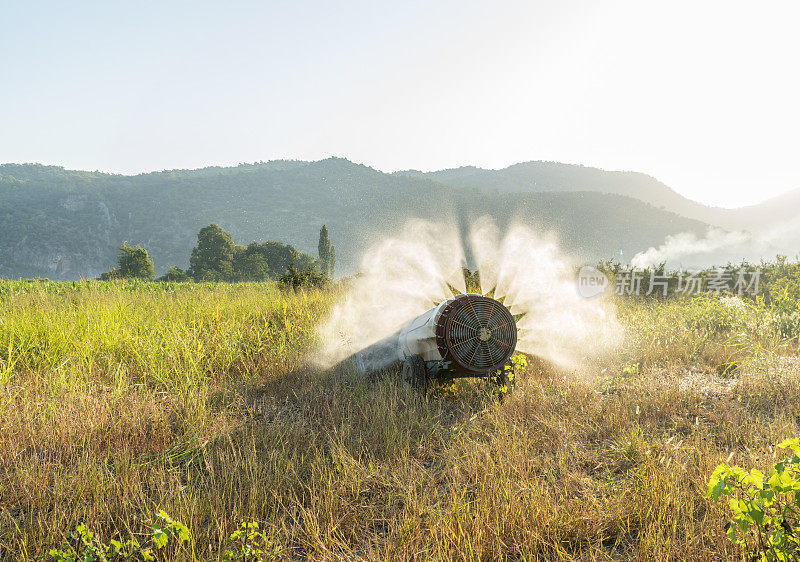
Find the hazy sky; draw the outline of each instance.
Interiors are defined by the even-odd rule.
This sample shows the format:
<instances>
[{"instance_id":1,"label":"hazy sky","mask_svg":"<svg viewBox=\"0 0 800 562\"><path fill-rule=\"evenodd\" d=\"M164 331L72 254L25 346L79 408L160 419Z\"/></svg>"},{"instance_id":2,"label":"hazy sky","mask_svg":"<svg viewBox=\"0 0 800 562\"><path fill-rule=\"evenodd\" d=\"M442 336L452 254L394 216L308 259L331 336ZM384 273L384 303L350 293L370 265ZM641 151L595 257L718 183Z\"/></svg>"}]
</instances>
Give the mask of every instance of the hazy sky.
<instances>
[{"instance_id":1,"label":"hazy sky","mask_svg":"<svg viewBox=\"0 0 800 562\"><path fill-rule=\"evenodd\" d=\"M643 1L455 2L258 2L144 1L48 2L0 0L0 162L38 162L124 173L287 158L311 160L337 155L387 171L410 168L427 170L471 164L495 169L526 160L551 160L650 173L688 197L725 207L749 204L800 186L800 2L647 2Z\"/></svg>"}]
</instances>

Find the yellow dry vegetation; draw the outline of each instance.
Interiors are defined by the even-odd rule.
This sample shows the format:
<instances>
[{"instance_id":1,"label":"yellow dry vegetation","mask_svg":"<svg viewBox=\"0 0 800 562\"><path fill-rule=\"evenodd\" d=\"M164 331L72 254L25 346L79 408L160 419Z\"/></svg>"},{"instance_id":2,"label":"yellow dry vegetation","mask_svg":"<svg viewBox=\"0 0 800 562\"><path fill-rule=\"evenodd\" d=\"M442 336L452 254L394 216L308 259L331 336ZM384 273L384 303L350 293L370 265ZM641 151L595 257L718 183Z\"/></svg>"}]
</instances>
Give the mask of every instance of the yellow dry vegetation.
<instances>
[{"instance_id":1,"label":"yellow dry vegetation","mask_svg":"<svg viewBox=\"0 0 800 562\"><path fill-rule=\"evenodd\" d=\"M190 284L107 282L4 282L0 282L0 558L29 560L43 556L82 524L106 541L135 537L162 510L191 531L191 545L174 554L176 560L219 560L242 522L256 521L277 558L348 559L428 559L705 560L735 558L739 552L725 537L726 506L705 498L710 474L721 461L748 467L775 462L773 444L798 433L800 386L795 342L779 337L766 308L750 305L732 307L717 298L619 302L619 315L628 337L616 356L576 372L563 371L530 357L512 399L499 403L478 384L461 384L423 399L389 377L372 383L316 368L307 360L317 344L315 330L338 297L337 290L285 292L270 284Z\"/></svg>"}]
</instances>

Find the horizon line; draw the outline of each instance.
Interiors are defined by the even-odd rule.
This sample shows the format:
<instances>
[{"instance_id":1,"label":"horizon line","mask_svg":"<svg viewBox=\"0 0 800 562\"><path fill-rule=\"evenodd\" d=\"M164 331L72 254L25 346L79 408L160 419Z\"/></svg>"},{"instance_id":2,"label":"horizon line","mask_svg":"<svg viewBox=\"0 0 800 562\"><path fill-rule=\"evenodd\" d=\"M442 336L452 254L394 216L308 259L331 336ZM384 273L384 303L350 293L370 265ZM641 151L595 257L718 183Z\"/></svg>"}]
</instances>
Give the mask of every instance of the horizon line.
<instances>
[{"instance_id":1,"label":"horizon line","mask_svg":"<svg viewBox=\"0 0 800 562\"><path fill-rule=\"evenodd\" d=\"M629 169L607 169L599 166L579 163L553 160L528 160L517 162L498 168L478 166L474 164L465 164L458 166L424 170L416 168L405 168L393 170L383 170L365 163L355 161L343 156L330 155L316 160L309 160L287 157L249 162L242 162L226 164L212 164L191 168L166 168L159 170L139 171L135 172L94 170L73 167L63 164L47 164L39 162L6 162L0 163L0 167L9 165L16 166L37 166L59 168L66 171L96 173L111 176L132 177L183 171L187 172L218 168L233 168L262 165L278 162L291 162L305 164L312 164L329 160L343 160L355 165L363 166L381 173L388 175L405 172L418 172L424 174L451 171L467 168L484 171L494 172L506 170L517 165L533 163L546 163L592 169L608 173L626 173L643 175L658 182L677 195L700 205L713 209L732 210L743 209L760 205L800 190L800 187L790 188L775 195L762 199L757 202L733 207L705 203L684 194L659 179L655 175L645 172ZM545 192L553 190L542 190Z\"/></svg>"}]
</instances>

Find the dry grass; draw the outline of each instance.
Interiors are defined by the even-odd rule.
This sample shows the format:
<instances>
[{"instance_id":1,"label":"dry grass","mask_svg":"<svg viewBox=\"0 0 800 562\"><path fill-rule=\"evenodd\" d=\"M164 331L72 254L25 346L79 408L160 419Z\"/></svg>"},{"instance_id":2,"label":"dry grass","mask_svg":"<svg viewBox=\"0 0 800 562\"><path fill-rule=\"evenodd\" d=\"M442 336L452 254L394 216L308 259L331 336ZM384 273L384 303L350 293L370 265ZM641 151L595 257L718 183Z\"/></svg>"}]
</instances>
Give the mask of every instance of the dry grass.
<instances>
[{"instance_id":1,"label":"dry grass","mask_svg":"<svg viewBox=\"0 0 800 562\"><path fill-rule=\"evenodd\" d=\"M770 332L762 311L730 315L711 301L623 305L620 313L631 337L617 359L588 374L563 373L532 359L512 400L501 404L483 395L479 385L463 385L452 395L422 399L388 379L371 384L312 369L302 359L314 345L313 328L337 296L329 293L284 294L267 285L0 284L0 377L0 552L6 560L41 557L81 521L107 539L138 532L162 508L193 531L193 545L179 559L218 560L231 533L241 521L259 520L283 558L458 559L708 560L737 557L724 535L725 507L704 499L709 474L725 458L744 466L763 465L773 458L774 442L797 433L800 416L800 373ZM717 367L733 358L737 365L733 372Z\"/></svg>"}]
</instances>

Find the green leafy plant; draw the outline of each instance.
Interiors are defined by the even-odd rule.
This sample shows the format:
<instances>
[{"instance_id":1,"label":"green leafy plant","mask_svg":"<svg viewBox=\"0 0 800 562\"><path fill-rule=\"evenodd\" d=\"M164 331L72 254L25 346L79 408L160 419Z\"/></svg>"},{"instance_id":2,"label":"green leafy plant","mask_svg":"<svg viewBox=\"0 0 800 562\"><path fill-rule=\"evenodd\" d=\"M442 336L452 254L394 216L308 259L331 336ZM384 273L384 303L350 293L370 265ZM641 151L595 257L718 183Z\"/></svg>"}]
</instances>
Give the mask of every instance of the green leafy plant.
<instances>
[{"instance_id":1,"label":"green leafy plant","mask_svg":"<svg viewBox=\"0 0 800 562\"><path fill-rule=\"evenodd\" d=\"M502 401L507 396L511 394L516 384L516 372L524 370L527 366L527 358L522 353L516 353L509 359L508 363L495 373L490 376L487 380L486 390L490 395L495 396Z\"/></svg>"},{"instance_id":2,"label":"green leafy plant","mask_svg":"<svg viewBox=\"0 0 800 562\"><path fill-rule=\"evenodd\" d=\"M151 545L141 545L135 538L125 541L111 540L107 543L86 528L84 524L80 524L62 544L60 549L51 549L48 553L51 559L57 562L104 562L134 558L146 561L156 561L158 551L165 551L170 544L174 544L176 549L191 540L191 534L186 526L170 517L164 511L160 511L150 529L150 539Z\"/></svg>"},{"instance_id":3,"label":"green leafy plant","mask_svg":"<svg viewBox=\"0 0 800 562\"><path fill-rule=\"evenodd\" d=\"M273 543L265 533L261 531L257 522L241 523L241 528L233 533L229 539L232 549L227 549L224 554L224 561L230 561L241 560L258 562L276 557L283 549Z\"/></svg>"},{"instance_id":4,"label":"green leafy plant","mask_svg":"<svg viewBox=\"0 0 800 562\"><path fill-rule=\"evenodd\" d=\"M179 546L191 540L191 534L188 528L180 522L174 520L162 510L157 515L157 523L152 524L152 532L151 536L154 546L158 549L165 548L172 538Z\"/></svg>"},{"instance_id":5,"label":"green leafy plant","mask_svg":"<svg viewBox=\"0 0 800 562\"><path fill-rule=\"evenodd\" d=\"M527 358L524 354L520 353L515 353L510 359L513 365L515 371L519 371L519 372L523 371L527 368L528 364Z\"/></svg>"},{"instance_id":6,"label":"green leafy plant","mask_svg":"<svg viewBox=\"0 0 800 562\"><path fill-rule=\"evenodd\" d=\"M767 478L759 469L748 471L737 466L718 465L710 478L708 496L716 500L726 497L733 516L726 529L728 538L742 547L748 560L783 561L800 559L800 530L797 526L800 513L800 439L787 439L777 446L791 450L791 454L773 466Z\"/></svg>"}]
</instances>

